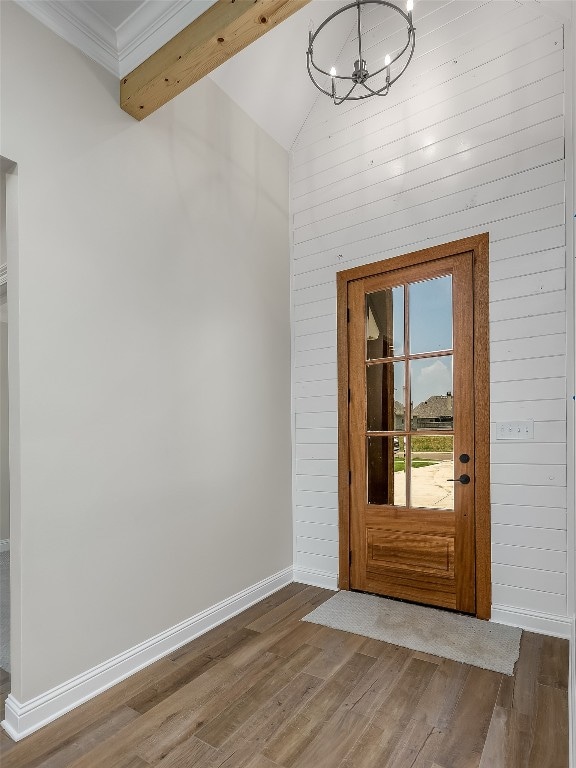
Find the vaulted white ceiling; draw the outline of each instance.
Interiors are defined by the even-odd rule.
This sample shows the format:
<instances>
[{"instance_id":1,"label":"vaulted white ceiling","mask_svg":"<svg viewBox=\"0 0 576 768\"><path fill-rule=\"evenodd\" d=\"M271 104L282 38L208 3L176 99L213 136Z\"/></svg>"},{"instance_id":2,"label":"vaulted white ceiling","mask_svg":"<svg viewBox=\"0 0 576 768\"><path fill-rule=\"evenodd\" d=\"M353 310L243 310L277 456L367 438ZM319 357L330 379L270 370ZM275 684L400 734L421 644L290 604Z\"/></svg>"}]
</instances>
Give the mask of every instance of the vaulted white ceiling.
<instances>
[{"instance_id":1,"label":"vaulted white ceiling","mask_svg":"<svg viewBox=\"0 0 576 768\"><path fill-rule=\"evenodd\" d=\"M332 12L351 0L313 0L309 4L263 36L211 73L210 77L264 129L284 147L290 149L319 93L310 82L306 70L306 51L309 25L317 27ZM215 0L16 0L19 4L59 35L120 78L130 72L211 6ZM327 32L324 42L337 56L352 29L350 15L346 13L338 17ZM516 0L525 3L537 2L551 14L569 18L573 0ZM416 20L418 5L431 0L417 0L415 10Z\"/></svg>"},{"instance_id":2,"label":"vaulted white ceiling","mask_svg":"<svg viewBox=\"0 0 576 768\"><path fill-rule=\"evenodd\" d=\"M82 4L90 8L101 17L104 22L109 24L112 28L116 29L132 15L136 10L144 5L146 0L77 0L77 4Z\"/></svg>"},{"instance_id":3,"label":"vaulted white ceiling","mask_svg":"<svg viewBox=\"0 0 576 768\"><path fill-rule=\"evenodd\" d=\"M260 38L218 68L210 75L219 86L250 115L262 127L284 147L290 149L319 94L309 79L306 68L306 53L309 27L311 22L316 29L326 17L349 0L313 0L311 3ZM354 23L347 12L336 18L330 28L331 43L335 54L339 53Z\"/></svg>"}]
</instances>

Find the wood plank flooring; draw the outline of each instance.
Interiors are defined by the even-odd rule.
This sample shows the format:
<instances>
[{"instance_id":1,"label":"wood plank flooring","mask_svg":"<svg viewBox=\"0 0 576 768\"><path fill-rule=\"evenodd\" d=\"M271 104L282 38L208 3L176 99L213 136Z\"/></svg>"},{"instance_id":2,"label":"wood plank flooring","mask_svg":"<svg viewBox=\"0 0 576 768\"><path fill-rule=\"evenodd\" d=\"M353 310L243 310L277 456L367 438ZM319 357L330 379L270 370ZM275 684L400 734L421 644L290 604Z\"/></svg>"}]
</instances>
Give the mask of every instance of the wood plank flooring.
<instances>
[{"instance_id":1,"label":"wood plank flooring","mask_svg":"<svg viewBox=\"0 0 576 768\"><path fill-rule=\"evenodd\" d=\"M524 632L514 678L321 626L300 622L301 618L334 593L294 583L15 745L4 732L0 738L1 768L278 768L568 768L568 642Z\"/></svg>"}]
</instances>

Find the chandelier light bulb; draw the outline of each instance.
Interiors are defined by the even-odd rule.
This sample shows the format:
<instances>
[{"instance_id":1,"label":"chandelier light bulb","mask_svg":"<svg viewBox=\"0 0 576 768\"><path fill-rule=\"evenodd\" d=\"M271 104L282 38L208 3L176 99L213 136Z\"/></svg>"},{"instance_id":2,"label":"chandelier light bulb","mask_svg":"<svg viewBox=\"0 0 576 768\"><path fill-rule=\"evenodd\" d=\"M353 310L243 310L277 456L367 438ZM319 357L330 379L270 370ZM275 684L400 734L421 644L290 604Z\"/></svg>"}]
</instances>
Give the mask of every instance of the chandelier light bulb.
<instances>
[{"instance_id":1,"label":"chandelier light bulb","mask_svg":"<svg viewBox=\"0 0 576 768\"><path fill-rule=\"evenodd\" d=\"M333 65L330 70L330 75L332 78L336 77L337 72L335 67Z\"/></svg>"},{"instance_id":2,"label":"chandelier light bulb","mask_svg":"<svg viewBox=\"0 0 576 768\"><path fill-rule=\"evenodd\" d=\"M414 4L413 0L407 0L407 11L412 13Z\"/></svg>"},{"instance_id":3,"label":"chandelier light bulb","mask_svg":"<svg viewBox=\"0 0 576 768\"><path fill-rule=\"evenodd\" d=\"M386 81L389 86L391 75L390 65L391 63L391 58L389 54L386 54L384 61L386 70Z\"/></svg>"}]
</instances>

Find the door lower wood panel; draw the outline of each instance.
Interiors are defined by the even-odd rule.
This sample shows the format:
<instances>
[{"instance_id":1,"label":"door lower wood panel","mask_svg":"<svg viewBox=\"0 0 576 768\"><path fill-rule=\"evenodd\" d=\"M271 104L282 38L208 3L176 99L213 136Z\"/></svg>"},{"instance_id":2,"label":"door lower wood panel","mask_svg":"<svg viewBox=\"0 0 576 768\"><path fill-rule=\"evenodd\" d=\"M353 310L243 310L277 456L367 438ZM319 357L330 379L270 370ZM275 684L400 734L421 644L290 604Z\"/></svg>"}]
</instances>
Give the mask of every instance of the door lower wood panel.
<instances>
[{"instance_id":1,"label":"door lower wood panel","mask_svg":"<svg viewBox=\"0 0 576 768\"><path fill-rule=\"evenodd\" d=\"M399 573L409 577L411 573L426 573L432 576L438 576L452 578L454 574L454 536L423 533L401 533L394 531L389 532L373 529L369 533L367 539L367 568L377 573L382 569L394 569Z\"/></svg>"}]
</instances>

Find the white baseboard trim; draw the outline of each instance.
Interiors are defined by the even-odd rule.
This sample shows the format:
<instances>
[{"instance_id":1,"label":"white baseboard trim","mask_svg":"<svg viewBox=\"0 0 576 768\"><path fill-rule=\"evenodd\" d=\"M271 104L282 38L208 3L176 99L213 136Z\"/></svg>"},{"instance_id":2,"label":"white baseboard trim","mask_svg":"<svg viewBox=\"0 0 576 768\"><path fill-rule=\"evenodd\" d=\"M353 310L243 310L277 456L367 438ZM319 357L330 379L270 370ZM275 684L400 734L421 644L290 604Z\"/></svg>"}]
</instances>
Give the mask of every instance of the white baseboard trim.
<instances>
[{"instance_id":1,"label":"white baseboard trim","mask_svg":"<svg viewBox=\"0 0 576 768\"><path fill-rule=\"evenodd\" d=\"M308 585L338 591L338 579L336 575L316 570L303 568L295 566L293 580L298 583L302 583Z\"/></svg>"},{"instance_id":2,"label":"white baseboard trim","mask_svg":"<svg viewBox=\"0 0 576 768\"><path fill-rule=\"evenodd\" d=\"M247 588L211 607L70 680L26 702L18 702L10 693L5 704L5 719L1 725L15 742L22 739L109 688L258 602L293 581L293 568L289 567Z\"/></svg>"},{"instance_id":3,"label":"white baseboard trim","mask_svg":"<svg viewBox=\"0 0 576 768\"><path fill-rule=\"evenodd\" d=\"M4 540L0 540L0 552L10 551L10 542L9 538Z\"/></svg>"},{"instance_id":4,"label":"white baseboard trim","mask_svg":"<svg viewBox=\"0 0 576 768\"><path fill-rule=\"evenodd\" d=\"M521 609L505 606L494 605L492 608L491 621L497 623L519 627L526 630L542 634L563 638L570 639L572 632L572 624L573 620L569 617L560 617L542 613L525 611Z\"/></svg>"}]
</instances>

